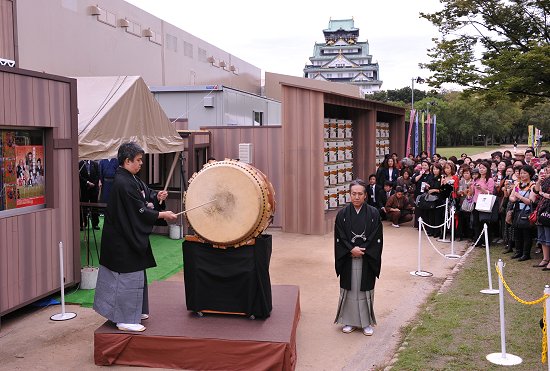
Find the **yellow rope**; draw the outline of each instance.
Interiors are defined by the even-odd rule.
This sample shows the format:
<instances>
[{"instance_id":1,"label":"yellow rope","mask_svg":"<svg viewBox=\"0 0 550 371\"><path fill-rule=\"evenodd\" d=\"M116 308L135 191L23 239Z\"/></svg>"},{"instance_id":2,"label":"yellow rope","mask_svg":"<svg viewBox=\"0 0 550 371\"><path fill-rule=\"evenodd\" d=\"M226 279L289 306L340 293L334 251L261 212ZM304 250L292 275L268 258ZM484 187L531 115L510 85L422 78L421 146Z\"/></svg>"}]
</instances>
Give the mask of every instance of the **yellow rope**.
<instances>
[{"instance_id":1,"label":"yellow rope","mask_svg":"<svg viewBox=\"0 0 550 371\"><path fill-rule=\"evenodd\" d=\"M527 301L523 300L513 293L511 289L510 289L497 265L496 264L495 268L498 275L504 286L508 292L514 299L523 304L528 305L533 305L538 304L545 301L550 295L545 294L540 298L533 301ZM546 315L546 310L544 302L543 305L543 316L542 341L541 362L544 363L546 362L548 349L547 339L546 330L547 332Z\"/></svg>"},{"instance_id":2,"label":"yellow rope","mask_svg":"<svg viewBox=\"0 0 550 371\"><path fill-rule=\"evenodd\" d=\"M546 307L547 306L543 305L543 318L542 339L542 348L541 359L541 363L546 363L548 350L547 337L546 330L547 332L546 313Z\"/></svg>"}]
</instances>

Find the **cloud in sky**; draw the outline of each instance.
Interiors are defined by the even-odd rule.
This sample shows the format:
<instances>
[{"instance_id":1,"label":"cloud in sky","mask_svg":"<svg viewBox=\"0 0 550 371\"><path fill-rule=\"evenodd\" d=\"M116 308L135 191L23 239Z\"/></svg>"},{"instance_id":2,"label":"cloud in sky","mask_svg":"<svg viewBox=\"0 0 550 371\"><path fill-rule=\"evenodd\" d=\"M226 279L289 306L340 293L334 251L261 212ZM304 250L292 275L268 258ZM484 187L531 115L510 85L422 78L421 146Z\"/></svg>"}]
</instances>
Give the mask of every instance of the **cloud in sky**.
<instances>
[{"instance_id":1,"label":"cloud in sky","mask_svg":"<svg viewBox=\"0 0 550 371\"><path fill-rule=\"evenodd\" d=\"M382 89L397 89L410 85L412 76L428 77L429 72L418 67L419 62L428 62L427 49L433 46L431 39L438 36L437 29L426 20L419 18L419 11L430 13L442 8L438 0L424 0L420 1L398 0L339 2L322 0L314 2L282 0L270 2L243 0L216 0L193 2L174 0L125 0L130 3L256 66L264 71L303 77L303 68L312 55L315 42L324 42L322 30L328 27L329 19L354 19L355 27L360 28L359 41L369 41L370 53L380 66L380 76L384 83ZM414 86L426 90L428 86Z\"/></svg>"}]
</instances>

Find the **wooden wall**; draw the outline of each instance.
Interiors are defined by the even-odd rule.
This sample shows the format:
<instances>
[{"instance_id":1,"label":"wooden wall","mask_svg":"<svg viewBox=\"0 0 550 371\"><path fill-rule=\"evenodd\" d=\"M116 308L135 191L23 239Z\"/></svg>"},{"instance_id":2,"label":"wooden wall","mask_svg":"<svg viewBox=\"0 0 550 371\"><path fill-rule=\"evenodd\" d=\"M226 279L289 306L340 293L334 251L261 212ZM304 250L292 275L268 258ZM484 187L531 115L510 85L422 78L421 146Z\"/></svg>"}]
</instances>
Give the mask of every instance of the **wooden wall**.
<instances>
[{"instance_id":1,"label":"wooden wall","mask_svg":"<svg viewBox=\"0 0 550 371\"><path fill-rule=\"evenodd\" d=\"M13 0L0 0L0 58L17 61L16 57L15 28L16 17L15 16L15 8L16 6Z\"/></svg>"},{"instance_id":2,"label":"wooden wall","mask_svg":"<svg viewBox=\"0 0 550 371\"><path fill-rule=\"evenodd\" d=\"M212 134L211 141L211 155L217 159L222 160L226 158L234 159L239 158L239 154L238 149L239 143L253 143L253 161L252 165L257 168L265 174L274 187L275 193L276 209L273 222L271 226L276 227L282 226L284 216L282 214L285 209L285 201L282 197L283 187L283 173L282 130L281 126L269 125L271 126L241 126L221 127L215 126L201 127L201 129L209 130Z\"/></svg>"},{"instance_id":3,"label":"wooden wall","mask_svg":"<svg viewBox=\"0 0 550 371\"><path fill-rule=\"evenodd\" d=\"M46 200L46 208L36 211L29 211L13 216L0 216L0 315L4 314L54 292L60 290L59 269L59 241L64 243L64 259L65 285L71 285L80 281L80 242L78 224L78 148L76 94L76 80L12 68L0 67L0 127L11 128L44 129Z\"/></svg>"}]
</instances>

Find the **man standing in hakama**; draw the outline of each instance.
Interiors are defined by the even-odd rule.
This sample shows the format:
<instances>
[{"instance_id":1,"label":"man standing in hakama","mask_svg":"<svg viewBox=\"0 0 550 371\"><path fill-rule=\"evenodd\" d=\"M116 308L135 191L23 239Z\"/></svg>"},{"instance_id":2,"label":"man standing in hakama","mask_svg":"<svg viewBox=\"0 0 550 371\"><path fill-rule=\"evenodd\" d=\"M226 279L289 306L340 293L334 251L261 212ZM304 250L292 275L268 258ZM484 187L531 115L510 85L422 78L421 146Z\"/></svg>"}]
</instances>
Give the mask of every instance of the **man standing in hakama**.
<instances>
[{"instance_id":1,"label":"man standing in hakama","mask_svg":"<svg viewBox=\"0 0 550 371\"><path fill-rule=\"evenodd\" d=\"M373 310L375 282L380 273L383 242L383 230L380 216L378 210L366 203L367 195L367 186L362 180L358 179L350 184L351 202L338 212L335 222L335 265L336 273L340 278L340 295L335 322L344 325L342 329L343 333L349 333L358 328L362 329L364 335L371 336L374 331L372 326L377 324Z\"/></svg>"},{"instance_id":2,"label":"man standing in hakama","mask_svg":"<svg viewBox=\"0 0 550 371\"><path fill-rule=\"evenodd\" d=\"M138 144L131 142L120 145L117 158L119 165L113 183L105 215L101 245L100 264L94 302L94 310L116 324L120 331L144 331L145 327L141 324L141 320L149 318L147 283L145 269L156 266L149 239L150 234L157 219L174 220L178 217L171 211L161 211L160 202L167 198L168 193L164 191L156 192L148 188L136 175L141 169L144 151Z\"/></svg>"}]
</instances>

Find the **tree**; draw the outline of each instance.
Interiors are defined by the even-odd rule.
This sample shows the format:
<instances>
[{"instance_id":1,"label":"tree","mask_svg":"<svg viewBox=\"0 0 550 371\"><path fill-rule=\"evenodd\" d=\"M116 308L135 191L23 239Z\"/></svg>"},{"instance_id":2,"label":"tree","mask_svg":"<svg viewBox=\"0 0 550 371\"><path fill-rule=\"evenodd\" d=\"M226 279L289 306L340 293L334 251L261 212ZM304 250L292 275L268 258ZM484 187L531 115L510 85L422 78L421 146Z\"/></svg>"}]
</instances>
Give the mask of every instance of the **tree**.
<instances>
[{"instance_id":1,"label":"tree","mask_svg":"<svg viewBox=\"0 0 550 371\"><path fill-rule=\"evenodd\" d=\"M523 104L543 102L550 98L550 34L549 30L550 8L550 1L546 0L440 0L444 5L443 10L433 13L421 13L420 15L434 24L441 34L441 38L434 38L435 46L427 51L432 62L420 65L432 71L434 75L427 81L431 86L439 87L444 83L455 83L478 92L485 91L486 97L498 100L504 95L516 100L524 100Z\"/></svg>"}]
</instances>

